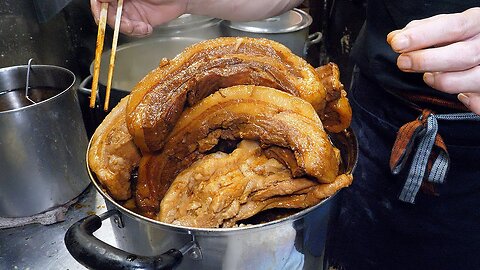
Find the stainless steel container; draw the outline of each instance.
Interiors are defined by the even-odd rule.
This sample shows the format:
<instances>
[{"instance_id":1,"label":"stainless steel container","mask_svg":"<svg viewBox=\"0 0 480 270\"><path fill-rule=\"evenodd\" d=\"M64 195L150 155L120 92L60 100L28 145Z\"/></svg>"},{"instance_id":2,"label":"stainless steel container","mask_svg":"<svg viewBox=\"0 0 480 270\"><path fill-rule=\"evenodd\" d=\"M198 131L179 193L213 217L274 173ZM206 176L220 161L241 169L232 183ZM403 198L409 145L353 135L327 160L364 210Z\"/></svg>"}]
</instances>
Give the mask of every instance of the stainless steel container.
<instances>
[{"instance_id":1,"label":"stainless steel container","mask_svg":"<svg viewBox=\"0 0 480 270\"><path fill-rule=\"evenodd\" d=\"M281 15L257 21L242 22L224 21L221 22L221 31L224 36L242 36L262 38L266 38L280 42L292 50L292 52L301 57L306 57L308 49L312 45L320 42L322 38L322 34L320 32L316 32L309 35L309 27L313 21L311 16L307 13L299 9L293 9Z\"/></svg>"},{"instance_id":2,"label":"stainless steel container","mask_svg":"<svg viewBox=\"0 0 480 270\"><path fill-rule=\"evenodd\" d=\"M48 98L33 104L24 99L28 66L14 66L0 69L0 102L2 109L0 113L0 164L0 217L21 217L30 216L64 204L78 196L89 184L87 172L85 168L85 154L88 143L76 93L74 88L75 76L71 71L61 67L42 65L32 65L29 74L29 83L32 99L35 92L40 95L48 91L53 91Z\"/></svg>"},{"instance_id":3,"label":"stainless steel container","mask_svg":"<svg viewBox=\"0 0 480 270\"><path fill-rule=\"evenodd\" d=\"M210 17L191 14L183 14L177 18L165 24L157 26L153 29L152 38L165 37L190 37L204 39L208 39L215 38L220 36L220 19Z\"/></svg>"},{"instance_id":4,"label":"stainless steel container","mask_svg":"<svg viewBox=\"0 0 480 270\"><path fill-rule=\"evenodd\" d=\"M209 39L218 37L221 35L220 28L220 19L205 16L190 14L184 14L166 23L155 27L154 27L151 35L142 39L142 40L172 37L182 37L204 39ZM122 36L122 44L125 42L134 42L138 41L138 38L125 36Z\"/></svg>"},{"instance_id":5,"label":"stainless steel container","mask_svg":"<svg viewBox=\"0 0 480 270\"><path fill-rule=\"evenodd\" d=\"M70 227L65 236L65 241L67 248L74 258L87 267L94 269L170 269L174 267L178 269L226 269L230 270L241 269L253 269L257 270L268 269L312 269L319 270L323 269L323 255L330 212L335 206L335 195L314 206L287 217L266 223L242 227L223 229L205 229L176 226L149 219L126 209L110 197L99 184L97 180L90 172L91 181L106 200L108 212L100 216L93 215L79 221ZM342 171L351 172L356 162L357 146L354 134L349 130L332 136L335 145L340 149L344 161ZM111 218L118 247L111 246L94 237L93 233L102 226L102 220Z\"/></svg>"}]
</instances>

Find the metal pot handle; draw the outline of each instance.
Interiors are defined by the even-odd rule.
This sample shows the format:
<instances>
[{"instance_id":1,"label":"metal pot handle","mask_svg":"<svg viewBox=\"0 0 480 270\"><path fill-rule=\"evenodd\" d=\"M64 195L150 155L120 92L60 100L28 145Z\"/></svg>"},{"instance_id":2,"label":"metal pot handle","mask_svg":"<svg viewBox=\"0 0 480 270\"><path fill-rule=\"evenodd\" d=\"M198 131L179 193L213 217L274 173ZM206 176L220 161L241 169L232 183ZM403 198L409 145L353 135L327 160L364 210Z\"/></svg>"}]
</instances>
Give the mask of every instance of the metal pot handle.
<instances>
[{"instance_id":1,"label":"metal pot handle","mask_svg":"<svg viewBox=\"0 0 480 270\"><path fill-rule=\"evenodd\" d=\"M306 55L310 46L318 43L321 41L323 36L321 32L315 32L311 34L307 37L307 38L305 42L304 51L304 55Z\"/></svg>"},{"instance_id":2,"label":"metal pot handle","mask_svg":"<svg viewBox=\"0 0 480 270\"><path fill-rule=\"evenodd\" d=\"M81 82L78 88L78 92L79 91L85 94L90 95L91 93L91 89L87 88L86 86L92 79L92 75L89 75Z\"/></svg>"},{"instance_id":3,"label":"metal pot handle","mask_svg":"<svg viewBox=\"0 0 480 270\"><path fill-rule=\"evenodd\" d=\"M115 215L116 220L119 220L119 224L123 224L121 220L121 213L115 209L100 215L92 215L84 218L72 225L67 231L64 239L67 248L71 255L79 262L90 269L172 269L181 262L183 256L182 251L175 249L171 249L164 253L158 256L142 256L130 253L111 246L95 237L93 233L101 227L102 221Z\"/></svg>"}]
</instances>

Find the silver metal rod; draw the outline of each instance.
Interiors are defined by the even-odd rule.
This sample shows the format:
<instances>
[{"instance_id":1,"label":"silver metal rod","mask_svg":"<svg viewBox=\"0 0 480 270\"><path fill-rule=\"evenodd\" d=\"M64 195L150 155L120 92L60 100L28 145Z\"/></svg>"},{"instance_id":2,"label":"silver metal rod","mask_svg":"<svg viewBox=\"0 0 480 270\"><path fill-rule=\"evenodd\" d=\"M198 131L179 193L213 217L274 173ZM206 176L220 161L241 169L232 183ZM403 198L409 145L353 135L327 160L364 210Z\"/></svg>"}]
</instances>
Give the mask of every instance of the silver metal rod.
<instances>
[{"instance_id":1,"label":"silver metal rod","mask_svg":"<svg viewBox=\"0 0 480 270\"><path fill-rule=\"evenodd\" d=\"M34 104L37 103L31 99L30 98L28 94L29 90L29 80L31 67L31 63L33 60L33 58L30 58L28 62L27 71L26 83L25 92L25 98Z\"/></svg>"}]
</instances>

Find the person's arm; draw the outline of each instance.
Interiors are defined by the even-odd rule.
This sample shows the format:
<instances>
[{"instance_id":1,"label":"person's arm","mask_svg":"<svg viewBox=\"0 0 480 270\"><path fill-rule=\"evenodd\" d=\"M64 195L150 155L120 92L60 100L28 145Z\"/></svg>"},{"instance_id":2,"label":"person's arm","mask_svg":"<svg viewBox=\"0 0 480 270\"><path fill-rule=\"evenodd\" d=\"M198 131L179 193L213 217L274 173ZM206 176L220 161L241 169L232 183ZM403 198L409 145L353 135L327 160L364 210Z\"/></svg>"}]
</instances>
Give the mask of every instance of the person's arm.
<instances>
[{"instance_id":1,"label":"person's arm","mask_svg":"<svg viewBox=\"0 0 480 270\"><path fill-rule=\"evenodd\" d=\"M424 81L433 88L447 93L458 94L458 99L476 114L480 114L480 8L476 7L460 13L439 15L421 20L413 21L403 29L394 31L388 34L387 39L393 50L401 54L397 60L397 66L404 72L419 72L424 73Z\"/></svg>"},{"instance_id":2,"label":"person's arm","mask_svg":"<svg viewBox=\"0 0 480 270\"><path fill-rule=\"evenodd\" d=\"M135 36L145 36L151 34L153 27L167 22L185 13L200 15L204 15L229 20L255 20L267 18L284 12L300 4L304 0L198 0L124 0L120 31L125 34ZM117 4L117 0L90 0L92 13L96 21L98 22L102 2L109 2L109 6L107 23L112 27L114 24Z\"/></svg>"},{"instance_id":3,"label":"person's arm","mask_svg":"<svg viewBox=\"0 0 480 270\"><path fill-rule=\"evenodd\" d=\"M303 2L303 0L188 0L187 9L186 13L208 16L223 19L237 21L244 21L264 19L283 13L297 6Z\"/></svg>"}]
</instances>

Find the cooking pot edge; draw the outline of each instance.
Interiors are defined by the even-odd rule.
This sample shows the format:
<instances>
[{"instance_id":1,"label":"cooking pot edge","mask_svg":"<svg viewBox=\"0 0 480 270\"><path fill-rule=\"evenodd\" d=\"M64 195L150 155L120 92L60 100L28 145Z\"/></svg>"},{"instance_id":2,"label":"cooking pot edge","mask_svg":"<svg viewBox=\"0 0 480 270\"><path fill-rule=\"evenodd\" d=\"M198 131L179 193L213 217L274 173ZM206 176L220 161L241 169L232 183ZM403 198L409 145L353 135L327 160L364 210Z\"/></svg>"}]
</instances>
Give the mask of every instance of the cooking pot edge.
<instances>
[{"instance_id":1,"label":"cooking pot edge","mask_svg":"<svg viewBox=\"0 0 480 270\"><path fill-rule=\"evenodd\" d=\"M283 218L265 223L253 225L249 225L244 227L226 228L201 228L173 225L148 218L132 211L126 208L121 205L108 195L98 182L89 166L88 155L93 138L89 142L87 149L86 160L86 165L89 177L91 181L99 193L112 204L122 213L136 220L149 223L149 224L178 232L185 232L185 231L200 235L205 234L226 234L231 233L246 232L250 230L258 230L264 228L268 228L277 226L281 226L285 222L293 222L302 218L308 214L334 198L338 193L339 191L327 198L323 200L314 206L302 210L296 213ZM347 165L346 173L352 173L357 163L358 143L355 135L351 128L347 128L344 133L347 139L347 147L350 148L345 161Z\"/></svg>"},{"instance_id":2,"label":"cooking pot edge","mask_svg":"<svg viewBox=\"0 0 480 270\"><path fill-rule=\"evenodd\" d=\"M39 106L43 104L52 102L56 99L63 95L75 85L77 79L74 73L68 69L59 66L51 65L31 65L31 69L40 68L49 68L53 69L60 70L67 73L72 76L72 83L63 90L54 96L36 103L18 108L4 111L0 111L0 115L2 115L10 113L14 113L29 109L36 106ZM25 69L25 75L29 65L19 65L17 66L12 66L8 67L0 68L0 73L6 73L12 70L19 69ZM6 91L11 91L16 89L9 89ZM0 89L1 92L4 89Z\"/></svg>"}]
</instances>

